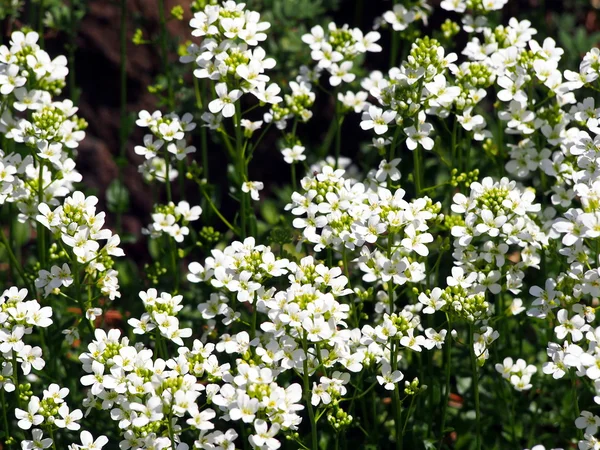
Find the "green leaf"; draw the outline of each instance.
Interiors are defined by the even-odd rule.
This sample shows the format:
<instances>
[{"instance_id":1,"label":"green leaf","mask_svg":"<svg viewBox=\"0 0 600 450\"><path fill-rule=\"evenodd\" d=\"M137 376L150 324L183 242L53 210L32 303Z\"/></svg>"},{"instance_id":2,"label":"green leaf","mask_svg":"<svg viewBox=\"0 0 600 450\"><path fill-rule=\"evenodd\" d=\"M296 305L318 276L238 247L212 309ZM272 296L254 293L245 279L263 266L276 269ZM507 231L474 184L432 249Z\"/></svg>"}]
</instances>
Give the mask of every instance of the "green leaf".
<instances>
[{"instance_id":1,"label":"green leaf","mask_svg":"<svg viewBox=\"0 0 600 450\"><path fill-rule=\"evenodd\" d=\"M13 222L13 226L12 230L13 236L14 241L17 246L20 247L24 245L29 241L30 237L30 230L29 225L19 222L15 217Z\"/></svg>"},{"instance_id":2,"label":"green leaf","mask_svg":"<svg viewBox=\"0 0 600 450\"><path fill-rule=\"evenodd\" d=\"M111 182L106 192L107 206L109 211L115 213L121 213L126 212L129 208L129 194L125 185L120 180L116 179Z\"/></svg>"},{"instance_id":3,"label":"green leaf","mask_svg":"<svg viewBox=\"0 0 600 450\"><path fill-rule=\"evenodd\" d=\"M262 216L267 223L271 225L276 225L279 221L279 210L277 206L274 201L270 200L266 200L261 203L261 208L260 206Z\"/></svg>"}]
</instances>

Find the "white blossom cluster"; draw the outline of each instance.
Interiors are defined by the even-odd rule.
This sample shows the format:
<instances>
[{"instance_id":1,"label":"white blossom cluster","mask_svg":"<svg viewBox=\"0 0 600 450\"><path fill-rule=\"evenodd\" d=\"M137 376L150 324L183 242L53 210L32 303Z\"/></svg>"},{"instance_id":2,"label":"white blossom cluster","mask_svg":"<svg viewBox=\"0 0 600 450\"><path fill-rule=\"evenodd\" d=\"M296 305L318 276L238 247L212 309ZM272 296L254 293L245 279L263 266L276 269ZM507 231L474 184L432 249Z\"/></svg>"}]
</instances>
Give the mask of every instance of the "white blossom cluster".
<instances>
[{"instance_id":1,"label":"white blossom cluster","mask_svg":"<svg viewBox=\"0 0 600 450\"><path fill-rule=\"evenodd\" d=\"M110 300L120 297L117 271L113 269L113 257L122 257L124 253L120 246L120 237L109 229L104 227L106 214L102 212L96 213L97 197L93 196L86 197L81 191L75 191L72 196L66 198L62 204L52 210L46 203L40 204L36 220L48 229L56 236L60 237L60 242L70 250L74 256L74 263L85 266L89 281L94 283ZM36 281L36 288L46 288L46 294L61 287L54 280L61 280L61 284L67 286L71 285L70 274L70 269L63 266L62 270L51 269L51 271L43 270ZM105 241L102 247L99 241Z\"/></svg>"},{"instance_id":2,"label":"white blossom cluster","mask_svg":"<svg viewBox=\"0 0 600 450\"><path fill-rule=\"evenodd\" d=\"M0 378L0 388L12 393L15 389L15 379L13 375L18 369L15 364L20 363L22 374L27 375L34 369L39 371L46 365L42 355L42 349L38 346L32 346L24 342L25 336L30 335L34 326L47 329L52 323L52 309L48 306L43 307L35 300L26 300L28 293L27 289L20 289L13 287L4 291L0 297L0 361L1 365Z\"/></svg>"},{"instance_id":3,"label":"white blossom cluster","mask_svg":"<svg viewBox=\"0 0 600 450\"><path fill-rule=\"evenodd\" d=\"M469 40L460 57L431 37L416 38L398 67L370 72L356 91L341 88L355 80L356 65L367 52L381 52L379 31L368 32L334 24L313 27L302 39L316 64L291 79L286 94L264 73L276 65L261 46L270 25L243 4L229 0L196 13L190 24L201 44L192 44L181 61L195 63L194 75L213 88L202 118L208 128L219 132L239 175L241 191L257 202L264 183L248 180L247 165L254 150L253 134L267 123L284 132L292 121L292 137L286 136L280 152L292 169L314 155L295 135L297 123L310 121L321 74L328 72L339 130L344 114L360 114L360 128L375 133L373 144L383 158L363 175L346 157L328 157L310 166L287 204L298 245L268 245L230 225L230 232L241 237L210 248L210 257L189 263L187 279L202 296L191 298L186 291L147 287L139 293L145 312L127 321L139 341L133 342L120 330L96 328L81 357L86 415L101 409L117 426L120 449L234 449L247 444L259 449L278 449L285 438L306 449L298 434L317 409L338 434L353 422L347 403L366 379L395 398L419 393L421 379L405 380L424 351L444 350L450 361L452 342L469 349L475 371L493 357L498 383L505 379L516 392L535 390L538 367L520 358L498 360L491 349L510 319L543 320L556 339L541 338L549 357L540 371L554 379L579 377L594 390L594 402L600 405L600 327L594 323L600 290L600 110L591 96L578 100L577 93L600 78L600 51L594 48L584 56L578 72L558 69L564 51L550 38L537 43L531 23L510 18L507 26L488 27L487 14L501 9L508 0L442 0L441 8L461 14ZM19 389L18 375L30 376L46 367L41 348L26 343L35 326L47 329L53 322L52 299L80 302L82 288L97 292L79 305L91 329L102 311L100 297L113 300L121 296L113 258L124 256L119 237L105 226L105 214L96 210L98 198L72 190L80 178L73 159L85 126L71 100L52 101L61 92L67 72L65 58L51 59L37 44L38 34L14 32L9 47L0 45L0 133L32 150L30 155L0 151L0 205L16 203L21 221L38 221L55 239L49 260L37 266L34 284L40 300L26 300L28 289L8 288L0 297L0 389L9 394ZM148 180L168 185L181 175L172 158L181 164L196 148L187 144L193 115L142 111L136 123L150 131L134 151L146 160L139 169ZM79 431L83 412L66 405L67 389L51 383L41 398L21 391L14 415L20 429L31 430L20 446L25 450L51 447L57 430ZM437 186L421 187L418 166L424 148L428 158L468 172L473 162L460 156L470 144L507 163L498 165L499 176L455 184L447 205L434 201ZM182 243L202 214L202 207L174 201L155 206L145 234ZM428 3L416 1L409 7L397 4L376 22L400 34L430 14ZM583 433L578 449L597 449L600 417L584 409L574 423ZM259 122L242 118L241 97L248 92L269 109ZM100 449L109 441L83 430L71 450ZM498 131L490 129L484 100L497 104ZM406 154L416 163L411 181L400 171ZM197 330L184 304L196 303L202 321ZM79 337L81 321L63 332L69 345ZM223 118L234 118L235 149ZM439 143L451 135L448 164ZM540 273L547 278L542 288L527 279ZM510 143L499 142L498 133L512 138ZM184 434L194 434L194 442L184 442ZM546 274L548 265L560 269Z\"/></svg>"},{"instance_id":4,"label":"white blossom cluster","mask_svg":"<svg viewBox=\"0 0 600 450\"><path fill-rule=\"evenodd\" d=\"M190 222L197 221L200 217L203 209L199 206L195 206L191 207L187 201L181 201L176 205L171 202L166 205L155 205L155 211L152 215L153 222L146 228L142 229L142 232L155 239L165 234L171 237L177 242L181 243L189 233L189 226Z\"/></svg>"},{"instance_id":5,"label":"white blossom cluster","mask_svg":"<svg viewBox=\"0 0 600 450\"><path fill-rule=\"evenodd\" d=\"M189 112L180 117L174 113L163 115L159 110L151 114L144 110L139 113L136 123L139 127L148 128L151 134L146 134L143 139L143 145L137 145L134 149L135 153L145 158L144 162L139 166L139 170L147 181L158 181L163 183L177 179L179 173L170 163L170 155L174 156L179 161L184 160L187 155L196 151L195 147L187 144L186 133L195 129L196 125L192 120L192 116Z\"/></svg>"},{"instance_id":6,"label":"white blossom cluster","mask_svg":"<svg viewBox=\"0 0 600 450\"><path fill-rule=\"evenodd\" d=\"M48 54L37 43L39 37L37 33L16 31L11 34L10 47L0 45L0 130L7 138L19 143L24 143L33 149L31 154L26 156L0 149L0 205L13 202L18 208L20 222L34 221L39 203L59 204L58 198L64 197L73 190L73 183L81 182L81 176L75 169L73 153L85 135L83 129L86 124L75 115L77 109L70 100L53 101L52 97L61 93L68 72L66 57L60 56L51 61Z\"/></svg>"},{"instance_id":7,"label":"white blossom cluster","mask_svg":"<svg viewBox=\"0 0 600 450\"><path fill-rule=\"evenodd\" d=\"M518 295L521 291L525 270L530 267L539 268L541 248L548 245L548 237L541 229L537 222L543 222L543 218L538 218L536 214L541 210L541 205L535 202L535 192L517 187L516 182L503 178L498 182L494 182L489 176L481 181L470 184L470 197L459 193L454 195L452 211L464 215L464 225L453 225L451 232L454 237L454 257L458 265L464 268L468 278L471 273L477 274L473 281L478 292L489 290L493 295L505 290ZM515 264L510 264L507 253L519 249L519 261Z\"/></svg>"},{"instance_id":8,"label":"white blossom cluster","mask_svg":"<svg viewBox=\"0 0 600 450\"><path fill-rule=\"evenodd\" d=\"M385 23L392 27L393 31L398 31L398 32L406 30L410 24L420 20L426 23L432 8L425 0L421 0L416 2L412 2L408 7L401 3L394 4L392 10L386 11L380 19L381 23Z\"/></svg>"},{"instance_id":9,"label":"white blossom cluster","mask_svg":"<svg viewBox=\"0 0 600 450\"><path fill-rule=\"evenodd\" d=\"M537 367L533 365L528 365L524 359L517 359L514 363L512 358L508 357L503 360L502 364L498 363L495 366L497 372L501 373L503 378L508 380L516 391L522 391L532 389L532 384L530 383L532 375L537 372Z\"/></svg>"},{"instance_id":10,"label":"white blossom cluster","mask_svg":"<svg viewBox=\"0 0 600 450\"><path fill-rule=\"evenodd\" d=\"M220 364L214 351L245 354L249 343L244 346L242 336L238 340L241 345L231 346L204 344L195 339L191 348L184 346L180 339L169 337L178 347L177 356L165 359L155 357L160 351L160 344L152 351L141 344L131 345L126 337L121 337L118 330L111 330L108 334L98 328L95 339L89 346L89 352L81 355L84 370L89 374L81 378L82 385L91 387L85 406L110 411L111 418L117 423L123 437L120 445L129 448L166 448L189 449L188 444L178 441L182 428L178 421L185 421L185 427L199 432L194 448L229 448L238 436L233 428L224 433L215 429L214 419L252 423L255 431L248 439L261 447L267 441L269 448L279 448L279 443L274 437L280 429L295 429L301 418L295 413L304 407L297 404L302 394L301 387L295 383L284 390L274 382L275 375L267 368L259 369L239 360L234 371L229 364ZM178 300L163 293L158 299L149 299L157 293L149 291L144 295L147 306L153 301L155 310L153 317L162 335L168 313L158 313L158 308L167 309L177 304ZM201 409L198 403L207 403L214 406ZM174 330L178 328L172 321L169 327ZM142 331L150 332L153 328L146 326ZM135 329L140 331L139 320Z\"/></svg>"},{"instance_id":11,"label":"white blossom cluster","mask_svg":"<svg viewBox=\"0 0 600 450\"><path fill-rule=\"evenodd\" d=\"M192 333L191 328L179 328L179 321L176 316L179 311L184 307L180 304L183 298L181 295L172 296L171 294L163 292L159 296L156 289L152 288L145 292L140 292L139 295L147 312L142 315L140 319L131 319L127 322L134 328L133 332L136 334L146 334L157 328L162 336L182 347L183 343L182 338L190 337Z\"/></svg>"},{"instance_id":12,"label":"white blossom cluster","mask_svg":"<svg viewBox=\"0 0 600 450\"><path fill-rule=\"evenodd\" d=\"M276 103L274 102L268 112L264 114L264 123L274 123L278 129L283 130L287 127L288 121L293 118L302 122L308 122L313 116L311 109L316 99L316 95L313 90L312 78L316 76L315 73L301 72L294 81L289 82L290 93L284 95L283 101L286 105L281 105L281 99ZM300 145L296 144L292 149L297 153L301 153L299 150ZM284 157L287 152L283 151ZM301 160L298 157L294 160ZM308 68L304 67L308 72Z\"/></svg>"},{"instance_id":13,"label":"white blossom cluster","mask_svg":"<svg viewBox=\"0 0 600 450\"><path fill-rule=\"evenodd\" d=\"M196 262L189 265L191 283L208 282L220 291L211 296L211 300L198 306L204 318L213 321L210 326L216 326L214 318L221 315L226 326L240 317L228 303L228 295L235 295L237 302L250 303L260 317L261 336L252 338L245 331L232 335L223 335L216 347L217 351L228 353L239 353L252 360L261 372L272 373L273 378L287 371L312 375L322 366L328 374L312 384L310 400L312 406L334 407L345 394L352 375L377 368L377 381L391 391L404 377L400 370L391 370L390 350L396 340L403 349L420 352L424 349L442 348L447 330L422 329L418 312L408 307L398 313L386 314L377 326L349 327L355 320L353 306L347 302L355 293L348 286L348 279L339 267L330 268L309 256L296 263L275 256L269 247L256 244L252 237L241 242L234 242L222 251L214 249L203 265ZM257 402L248 408L254 412L261 404ZM286 289L276 288L285 281ZM298 401L302 393L298 390Z\"/></svg>"},{"instance_id":14,"label":"white blossom cluster","mask_svg":"<svg viewBox=\"0 0 600 450\"><path fill-rule=\"evenodd\" d=\"M264 103L275 104L281 101L279 86L274 83L268 84L269 78L264 72L275 67L275 60L266 56L266 52L259 44L267 39L266 31L270 26L269 22L261 22L259 13L245 9L245 4L229 0L219 5L207 5L204 10L196 13L189 24L193 28L192 35L203 38L201 45L192 44L188 49L188 55L181 57L182 62L194 62L198 66L194 71L194 76L201 79L209 79L217 82L215 88L216 98L208 104L209 112L203 118L209 122L220 123L223 117L228 118L235 115L235 105L244 93L249 93Z\"/></svg>"},{"instance_id":15,"label":"white blossom cluster","mask_svg":"<svg viewBox=\"0 0 600 450\"><path fill-rule=\"evenodd\" d=\"M48 448L54 444L52 437L44 437L44 431L52 430L48 433L52 436L52 431L59 429L63 429L73 431L79 430L82 426L78 423L83 417L83 412L79 409L71 410L64 399L69 393L69 388L61 388L58 384L52 383L43 391L43 395L41 399L36 396L31 396L27 403L26 410L18 408L15 411L15 415L18 420L18 427L24 430L31 430L32 440L25 440L20 442L23 449ZM104 440L99 438L99 444Z\"/></svg>"},{"instance_id":16,"label":"white blossom cluster","mask_svg":"<svg viewBox=\"0 0 600 450\"><path fill-rule=\"evenodd\" d=\"M316 71L326 70L329 74L329 84L334 87L353 81L357 76L351 72L353 66L353 62L358 56L367 52L380 52L383 48L376 42L382 37L378 31L371 31L365 35L359 28L350 29L347 24L340 28L333 22L329 22L326 32L320 25L313 26L310 33L302 36L302 41L310 46L312 59L317 62Z\"/></svg>"}]
</instances>

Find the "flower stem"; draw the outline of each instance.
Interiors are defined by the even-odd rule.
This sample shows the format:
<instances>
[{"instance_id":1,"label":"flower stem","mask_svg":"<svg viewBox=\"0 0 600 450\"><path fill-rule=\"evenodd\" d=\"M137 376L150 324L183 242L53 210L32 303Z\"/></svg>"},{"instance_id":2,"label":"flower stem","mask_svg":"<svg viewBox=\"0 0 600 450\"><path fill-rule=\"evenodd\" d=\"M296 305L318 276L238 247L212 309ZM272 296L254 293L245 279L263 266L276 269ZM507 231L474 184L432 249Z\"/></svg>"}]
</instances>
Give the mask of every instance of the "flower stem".
<instances>
[{"instance_id":1,"label":"flower stem","mask_svg":"<svg viewBox=\"0 0 600 450\"><path fill-rule=\"evenodd\" d=\"M295 192L297 190L296 173L296 165L294 161L291 165L291 173L292 187Z\"/></svg>"},{"instance_id":2,"label":"flower stem","mask_svg":"<svg viewBox=\"0 0 600 450\"><path fill-rule=\"evenodd\" d=\"M421 146L417 146L413 152L414 162L414 171L413 175L414 179L416 196L419 197L421 193L422 187L422 151L420 147Z\"/></svg>"},{"instance_id":3,"label":"flower stem","mask_svg":"<svg viewBox=\"0 0 600 450\"><path fill-rule=\"evenodd\" d=\"M450 317L446 314L448 325L448 332L445 344L445 386L442 407L440 434L440 438L438 446L438 450L442 448L446 421L446 416L449 399L450 391L451 358L451 345L452 341L451 330L452 332Z\"/></svg>"},{"instance_id":4,"label":"flower stem","mask_svg":"<svg viewBox=\"0 0 600 450\"><path fill-rule=\"evenodd\" d=\"M8 408L6 404L4 389L5 388L0 388L0 398L2 405L3 418L5 433L6 431L6 435L4 439L5 442L11 442L10 431L10 429L8 423L7 414Z\"/></svg>"},{"instance_id":5,"label":"flower stem","mask_svg":"<svg viewBox=\"0 0 600 450\"><path fill-rule=\"evenodd\" d=\"M126 133L129 128L125 126L127 113L126 109L127 101L127 83L126 60L127 56L126 51L127 47L126 32L126 21L127 17L126 0L121 0L120 19L120 119L121 123L119 135L119 160L118 169L119 189L122 189L123 177L123 170L124 160L126 156L126 144L127 138ZM116 217L116 228L120 233L122 230L122 210L119 206ZM118 198L122 198L120 194Z\"/></svg>"},{"instance_id":6,"label":"flower stem","mask_svg":"<svg viewBox=\"0 0 600 450\"><path fill-rule=\"evenodd\" d=\"M303 362L303 373L304 395L307 406L311 428L311 450L318 450L318 444L317 423L315 417L314 410L311 401L311 392L309 379L308 366L308 356L307 333L305 332L302 342L305 355L305 358Z\"/></svg>"},{"instance_id":7,"label":"flower stem","mask_svg":"<svg viewBox=\"0 0 600 450\"><path fill-rule=\"evenodd\" d=\"M338 169L341 150L341 135L342 125L344 120L344 116L340 114L340 103L337 98L337 88L334 92L335 112L335 121L336 125L335 140L335 169Z\"/></svg>"},{"instance_id":8,"label":"flower stem","mask_svg":"<svg viewBox=\"0 0 600 450\"><path fill-rule=\"evenodd\" d=\"M392 408L394 416L394 422L396 442L396 446L397 450L401 450L403 446L403 435L401 419L402 415L402 402L400 401L398 384L395 384L394 391L392 398ZM390 363L391 361L391 371L397 370L397 344L393 338L390 343L391 347ZM387 283L391 286L391 280ZM393 289L390 294L393 295Z\"/></svg>"},{"instance_id":9,"label":"flower stem","mask_svg":"<svg viewBox=\"0 0 600 450\"><path fill-rule=\"evenodd\" d=\"M160 28L160 35L161 57L163 68L163 72L167 80L167 104L169 109L173 111L174 105L174 94L171 76L171 73L168 61L167 35L165 7L164 0L157 0L158 5Z\"/></svg>"},{"instance_id":10,"label":"flower stem","mask_svg":"<svg viewBox=\"0 0 600 450\"><path fill-rule=\"evenodd\" d=\"M204 178L208 180L209 178L208 150L207 135L207 128L204 126L200 127L201 141L202 169ZM201 86L199 80L194 75L193 79L194 83L194 87L196 98L196 105L199 111L203 111L203 102L207 103L207 91L206 84L203 79Z\"/></svg>"},{"instance_id":11,"label":"flower stem","mask_svg":"<svg viewBox=\"0 0 600 450\"><path fill-rule=\"evenodd\" d=\"M45 228L42 223L38 222L37 225L38 254L40 264L42 268L46 268L46 259ZM39 163L38 184L38 205L43 204L43 181L44 161L40 159Z\"/></svg>"},{"instance_id":12,"label":"flower stem","mask_svg":"<svg viewBox=\"0 0 600 450\"><path fill-rule=\"evenodd\" d=\"M244 155L244 148L242 144L241 114L240 107L240 102L235 102L235 113L234 120L236 147L237 169L240 184L241 184L248 180L246 172L247 168ZM240 213L241 223L241 230L242 238L247 237L247 220L248 216L247 207L248 194L243 192L240 189L240 199L241 209Z\"/></svg>"},{"instance_id":13,"label":"flower stem","mask_svg":"<svg viewBox=\"0 0 600 450\"><path fill-rule=\"evenodd\" d=\"M230 230L234 233L239 236L240 234L239 230L236 229L220 212L208 194L204 189L200 188L201 191L203 195L207 201L212 210Z\"/></svg>"},{"instance_id":14,"label":"flower stem","mask_svg":"<svg viewBox=\"0 0 600 450\"><path fill-rule=\"evenodd\" d=\"M479 390L479 376L477 363L474 346L474 328L471 323L469 332L471 361L471 365L473 380L473 390L475 403L476 421L476 450L481 450L481 432L480 413Z\"/></svg>"},{"instance_id":15,"label":"flower stem","mask_svg":"<svg viewBox=\"0 0 600 450\"><path fill-rule=\"evenodd\" d=\"M13 350L12 353L13 380L13 383L15 387L15 390L17 402L17 406L21 409L21 402L20 389L18 371L17 354L15 350Z\"/></svg>"},{"instance_id":16,"label":"flower stem","mask_svg":"<svg viewBox=\"0 0 600 450\"><path fill-rule=\"evenodd\" d=\"M10 244L4 233L3 229L0 226L0 240L6 249L8 257L11 263L11 267L15 268L26 285L32 295L35 295L35 290L32 290L25 275L24 271L21 265L14 254Z\"/></svg>"}]
</instances>

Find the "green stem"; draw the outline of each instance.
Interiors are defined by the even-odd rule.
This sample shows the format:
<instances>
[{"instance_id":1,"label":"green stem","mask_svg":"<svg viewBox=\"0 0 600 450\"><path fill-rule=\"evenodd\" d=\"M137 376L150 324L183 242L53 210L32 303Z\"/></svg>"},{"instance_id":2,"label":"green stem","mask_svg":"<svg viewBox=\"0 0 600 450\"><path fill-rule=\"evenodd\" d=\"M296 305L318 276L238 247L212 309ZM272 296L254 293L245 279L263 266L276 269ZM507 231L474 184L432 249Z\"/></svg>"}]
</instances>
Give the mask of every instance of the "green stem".
<instances>
[{"instance_id":1,"label":"green stem","mask_svg":"<svg viewBox=\"0 0 600 450\"><path fill-rule=\"evenodd\" d=\"M302 342L305 355L305 358L303 362L303 373L304 395L307 406L311 428L311 450L318 450L318 444L317 423L315 417L314 410L311 401L311 392L309 379L308 366L308 356L307 333L305 332Z\"/></svg>"},{"instance_id":2,"label":"green stem","mask_svg":"<svg viewBox=\"0 0 600 450\"><path fill-rule=\"evenodd\" d=\"M55 450L56 450L56 440L54 434L54 426L50 427L50 437L52 441L52 449Z\"/></svg>"},{"instance_id":3,"label":"green stem","mask_svg":"<svg viewBox=\"0 0 600 450\"><path fill-rule=\"evenodd\" d=\"M252 316L251 340L255 338L256 334L257 322L257 314L258 310L257 305L257 295L255 291L254 296L254 298Z\"/></svg>"},{"instance_id":4,"label":"green stem","mask_svg":"<svg viewBox=\"0 0 600 450\"><path fill-rule=\"evenodd\" d=\"M236 152L235 152L237 160L237 171L240 184L242 184L247 181L247 174L246 172L247 168L244 155L244 149L242 143L241 113L240 108L240 102L235 102L235 115L234 119ZM240 214L241 218L241 233L243 240L247 235L247 217L248 219L247 202L250 193L245 193L240 190L240 196L241 210Z\"/></svg>"},{"instance_id":5,"label":"green stem","mask_svg":"<svg viewBox=\"0 0 600 450\"><path fill-rule=\"evenodd\" d=\"M40 0L39 5L38 12L37 10L38 15L37 20L38 18L38 25L37 23L38 29L38 33L40 41L40 43L43 47L44 41L44 27L43 23L44 13L44 0ZM33 27L33 22L32 25Z\"/></svg>"},{"instance_id":6,"label":"green stem","mask_svg":"<svg viewBox=\"0 0 600 450\"><path fill-rule=\"evenodd\" d=\"M209 178L208 150L207 135L207 127L202 126L200 130L201 138L201 144L202 166L204 178L208 180ZM194 82L194 86L196 97L196 105L199 111L203 111L203 101L207 103L207 91L206 84L203 79L203 81L200 88L200 83L198 79L194 76L193 78Z\"/></svg>"},{"instance_id":7,"label":"green stem","mask_svg":"<svg viewBox=\"0 0 600 450\"><path fill-rule=\"evenodd\" d=\"M171 72L168 60L167 35L166 22L165 7L164 0L157 0L158 4L160 27L160 36L161 56L163 68L163 72L167 80L167 94L168 92L167 102L168 108L172 111L174 108L174 94L171 76Z\"/></svg>"},{"instance_id":8,"label":"green stem","mask_svg":"<svg viewBox=\"0 0 600 450\"><path fill-rule=\"evenodd\" d=\"M476 421L476 450L481 450L481 433L480 412L479 389L479 375L476 357L474 347L474 327L471 323L469 333L469 342L471 358L471 365L473 380L473 391L475 403Z\"/></svg>"},{"instance_id":9,"label":"green stem","mask_svg":"<svg viewBox=\"0 0 600 450\"><path fill-rule=\"evenodd\" d=\"M215 213L227 227L237 235L239 236L240 234L239 230L238 230L228 221L226 219L220 212L216 206L212 201L209 196L204 189L201 189L202 194L203 194L211 208Z\"/></svg>"},{"instance_id":10,"label":"green stem","mask_svg":"<svg viewBox=\"0 0 600 450\"><path fill-rule=\"evenodd\" d=\"M451 345L452 341L451 330L452 332L450 317L446 313L446 317L448 325L448 330L445 345L445 384L444 394L442 406L442 411L440 433L440 439L438 447L438 450L442 447L446 422L446 416L450 393L450 385L451 363Z\"/></svg>"},{"instance_id":11,"label":"green stem","mask_svg":"<svg viewBox=\"0 0 600 450\"><path fill-rule=\"evenodd\" d=\"M0 240L6 249L11 265L15 269L16 269L23 281L26 285L32 295L35 295L35 290L32 290L25 275L24 271L21 265L18 261L12 250L11 246L3 231L2 227L0 227Z\"/></svg>"},{"instance_id":12,"label":"green stem","mask_svg":"<svg viewBox=\"0 0 600 450\"><path fill-rule=\"evenodd\" d=\"M8 408L6 403L4 389L0 389L0 399L2 403L3 420L4 424L4 429L6 433L6 435L4 439L5 442L10 442L11 440L10 433L10 429L8 423L7 414Z\"/></svg>"},{"instance_id":13,"label":"green stem","mask_svg":"<svg viewBox=\"0 0 600 450\"><path fill-rule=\"evenodd\" d=\"M37 224L38 255L39 259L42 268L46 268L46 254L45 233L45 229L44 225L39 222ZM38 205L43 204L43 182L44 160L40 160L39 163L38 186Z\"/></svg>"},{"instance_id":14,"label":"green stem","mask_svg":"<svg viewBox=\"0 0 600 450\"><path fill-rule=\"evenodd\" d=\"M392 31L392 43L390 51L390 66L395 68L397 60L399 51L399 34L393 30Z\"/></svg>"},{"instance_id":15,"label":"green stem","mask_svg":"<svg viewBox=\"0 0 600 450\"><path fill-rule=\"evenodd\" d=\"M171 184L170 177L170 153L167 151L165 154L165 182L167 197L168 202L171 202L172 200Z\"/></svg>"},{"instance_id":16,"label":"green stem","mask_svg":"<svg viewBox=\"0 0 600 450\"><path fill-rule=\"evenodd\" d=\"M400 399L399 392L399 387L397 383L394 389L393 399L395 415L394 423L396 432L396 450L402 450L403 448L404 438L402 426L402 403Z\"/></svg>"},{"instance_id":17,"label":"green stem","mask_svg":"<svg viewBox=\"0 0 600 450\"><path fill-rule=\"evenodd\" d=\"M175 242L172 237L167 235L166 237L168 240L169 251L171 258L171 264L172 276L174 281L175 287L175 293L177 293L179 288L179 276L177 258L177 247Z\"/></svg>"},{"instance_id":18,"label":"green stem","mask_svg":"<svg viewBox=\"0 0 600 450\"><path fill-rule=\"evenodd\" d=\"M296 173L296 165L294 161L291 165L291 171L292 187L295 192L297 190Z\"/></svg>"},{"instance_id":19,"label":"green stem","mask_svg":"<svg viewBox=\"0 0 600 450\"><path fill-rule=\"evenodd\" d=\"M87 327L93 336L94 333L94 328L90 322L85 316L86 311L87 309L83 299L82 293L80 271L80 265L78 261L76 256L74 256L72 262L74 275L74 279L76 291L76 300L82 311L82 321L86 323Z\"/></svg>"},{"instance_id":20,"label":"green stem","mask_svg":"<svg viewBox=\"0 0 600 450\"><path fill-rule=\"evenodd\" d=\"M127 40L126 36L127 26L127 5L126 0L121 0L120 17L120 119L121 123L119 135L119 160L118 169L119 189L122 189L123 183L123 167L126 156L126 150L127 134L128 129L125 125L127 121L127 73L126 69L127 47ZM122 217L123 211L119 206L116 217L116 227L119 233L122 231ZM119 199L122 199L122 192L120 192Z\"/></svg>"},{"instance_id":21,"label":"green stem","mask_svg":"<svg viewBox=\"0 0 600 450\"><path fill-rule=\"evenodd\" d=\"M413 153L414 161L414 171L413 175L414 179L416 196L419 197L421 193L422 187L422 151L419 145L415 149Z\"/></svg>"},{"instance_id":22,"label":"green stem","mask_svg":"<svg viewBox=\"0 0 600 450\"><path fill-rule=\"evenodd\" d=\"M12 353L13 380L13 383L15 387L15 391L16 395L17 403L18 408L21 408L21 404L20 387L19 382L18 369L17 354L15 350L13 350Z\"/></svg>"},{"instance_id":23,"label":"green stem","mask_svg":"<svg viewBox=\"0 0 600 450\"><path fill-rule=\"evenodd\" d=\"M572 397L573 405L574 417L577 418L580 416L580 410L577 389L577 378L574 370L569 370L569 373L571 380ZM583 434L582 430L578 430L578 434L581 439Z\"/></svg>"},{"instance_id":24,"label":"green stem","mask_svg":"<svg viewBox=\"0 0 600 450\"><path fill-rule=\"evenodd\" d=\"M340 107L340 103L337 98L337 94L338 90L337 89L334 91L335 113L336 130L335 137L335 169L338 169L341 150L341 131L344 118L341 114Z\"/></svg>"},{"instance_id":25,"label":"green stem","mask_svg":"<svg viewBox=\"0 0 600 450\"><path fill-rule=\"evenodd\" d=\"M75 68L75 50L76 46L75 42L76 38L76 15L75 0L71 0L70 10L69 11L70 15L69 20L69 43L68 48L69 70L69 96L72 101L76 103L77 102L76 95ZM43 15L43 6L41 1L40 4L40 14Z\"/></svg>"},{"instance_id":26,"label":"green stem","mask_svg":"<svg viewBox=\"0 0 600 450\"><path fill-rule=\"evenodd\" d=\"M406 416L402 430L402 436L405 433L408 422L413 410L413 407L416 396L416 394L413 394L411 400Z\"/></svg>"},{"instance_id":27,"label":"green stem","mask_svg":"<svg viewBox=\"0 0 600 450\"><path fill-rule=\"evenodd\" d=\"M387 282L388 292L389 310L389 314L394 314L394 306L395 302L394 295L394 287L393 282L391 279ZM394 236L393 234L389 234L387 244L387 258L391 261L392 251L392 247ZM390 231L387 232L390 233Z\"/></svg>"},{"instance_id":28,"label":"green stem","mask_svg":"<svg viewBox=\"0 0 600 450\"><path fill-rule=\"evenodd\" d=\"M343 267L344 269L345 275L348 280L348 287L352 290L352 284L350 280L349 266L348 262L347 253L347 249L344 245L342 252ZM354 324L358 329L359 323L359 317L356 311L356 306L352 297L349 301L350 301L350 309L351 314L354 319Z\"/></svg>"},{"instance_id":29,"label":"green stem","mask_svg":"<svg viewBox=\"0 0 600 450\"><path fill-rule=\"evenodd\" d=\"M172 450L176 450L176 445L174 437L174 432L172 422L172 406L171 404L169 411L169 415L167 421L169 423L167 423L170 441L171 441L171 448Z\"/></svg>"}]
</instances>

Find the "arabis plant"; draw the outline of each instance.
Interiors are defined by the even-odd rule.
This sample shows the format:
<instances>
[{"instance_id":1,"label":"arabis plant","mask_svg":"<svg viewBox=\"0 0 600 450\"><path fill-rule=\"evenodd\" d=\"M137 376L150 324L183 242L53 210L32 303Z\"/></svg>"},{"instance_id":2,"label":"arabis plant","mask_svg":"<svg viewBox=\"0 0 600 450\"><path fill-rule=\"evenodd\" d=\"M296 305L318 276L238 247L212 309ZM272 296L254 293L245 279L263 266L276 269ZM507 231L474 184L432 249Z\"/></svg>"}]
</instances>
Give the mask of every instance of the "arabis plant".
<instances>
[{"instance_id":1,"label":"arabis plant","mask_svg":"<svg viewBox=\"0 0 600 450\"><path fill-rule=\"evenodd\" d=\"M270 24L252 6L232 1L192 1L190 41L180 48L178 68L170 60L165 3L158 0L160 54L163 70L151 90L160 95L158 110L137 112L136 126L144 129L132 151L152 202L138 236L118 232L126 207L123 171L115 188L95 195L75 167L87 125L72 98L64 97L69 60L48 55L37 32L15 30L0 51L0 235L3 291L0 297L0 359L1 443L8 449L254 449L391 448L440 449L493 448L600 448L600 327L596 323L600 283L600 121L597 100L600 52L592 48L577 67L564 67L564 50L550 37L539 37L531 22L514 18L498 24L503 0L443 0L439 7L455 14L430 36L424 32L432 7L422 0L393 4L368 30L332 22L316 24L296 39L309 64L285 74L268 53L280 45ZM260 179L267 172L252 157L269 146L290 172L289 184ZM345 131L365 141L361 158L347 158ZM218 182L209 167L209 150L220 158L227 178ZM326 116L330 128L316 146L310 129ZM390 52L385 66L373 71L372 53ZM185 10L179 6L170 11L172 20L182 20ZM124 122L120 149L125 150L129 131ZM135 43L152 43L137 32ZM235 208L221 207L228 195Z\"/></svg>"}]
</instances>

